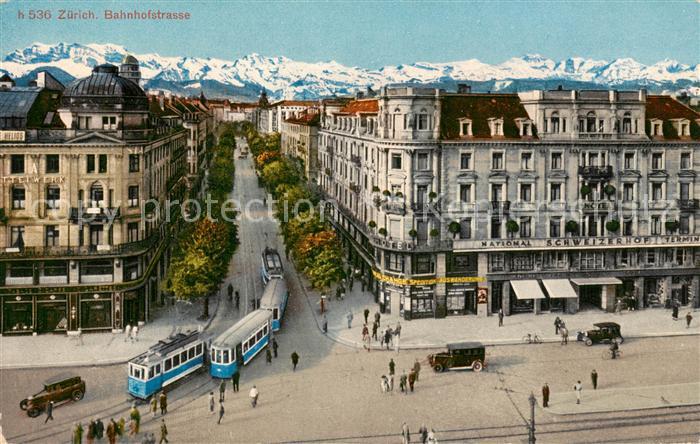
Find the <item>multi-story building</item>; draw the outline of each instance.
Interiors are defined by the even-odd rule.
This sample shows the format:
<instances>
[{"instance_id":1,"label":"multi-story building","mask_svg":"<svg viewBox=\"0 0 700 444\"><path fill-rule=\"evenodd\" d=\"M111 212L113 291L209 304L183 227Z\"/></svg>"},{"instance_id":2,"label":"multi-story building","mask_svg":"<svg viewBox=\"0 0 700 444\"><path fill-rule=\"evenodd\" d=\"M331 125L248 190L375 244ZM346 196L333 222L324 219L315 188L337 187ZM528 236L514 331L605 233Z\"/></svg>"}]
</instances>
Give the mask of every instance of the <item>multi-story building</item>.
<instances>
[{"instance_id":1,"label":"multi-story building","mask_svg":"<svg viewBox=\"0 0 700 444\"><path fill-rule=\"evenodd\" d=\"M0 176L0 330L2 334L115 330L149 320L152 305L158 300L170 255L168 238L173 232L165 220L164 201L183 197L187 185L181 180L187 172L186 156L188 132L178 125L169 126L149 112L149 99L138 84L120 75L115 65L99 65L88 78L76 80L65 88L45 73L40 73L34 87L12 87L0 89L0 123Z\"/></svg>"},{"instance_id":2,"label":"multi-story building","mask_svg":"<svg viewBox=\"0 0 700 444\"><path fill-rule=\"evenodd\" d=\"M316 183L318 175L318 138L319 116L318 112L314 110L309 110L287 119L283 121L281 128L281 150L283 154L301 160L304 168L304 172L307 180Z\"/></svg>"},{"instance_id":3,"label":"multi-story building","mask_svg":"<svg viewBox=\"0 0 700 444\"><path fill-rule=\"evenodd\" d=\"M382 89L379 98L353 101L341 109L322 109L319 136L319 183L333 203L332 219L351 250L351 257L368 279L382 309L403 314L406 318L458 314L559 310L571 313L590 307L611 311L619 303L638 308L675 304L699 306L700 244L696 174L700 167L700 115L668 96L647 96L646 91L541 91L519 94L472 94L464 87L456 94L433 89L397 87Z\"/></svg>"},{"instance_id":4,"label":"multi-story building","mask_svg":"<svg viewBox=\"0 0 700 444\"><path fill-rule=\"evenodd\" d=\"M287 119L294 117L310 108L316 106L318 102L310 101L285 100L271 104L269 104L266 92L263 90L259 99L257 109L255 110L253 123L255 123L257 129L260 133L269 134L281 131L281 123Z\"/></svg>"}]
</instances>

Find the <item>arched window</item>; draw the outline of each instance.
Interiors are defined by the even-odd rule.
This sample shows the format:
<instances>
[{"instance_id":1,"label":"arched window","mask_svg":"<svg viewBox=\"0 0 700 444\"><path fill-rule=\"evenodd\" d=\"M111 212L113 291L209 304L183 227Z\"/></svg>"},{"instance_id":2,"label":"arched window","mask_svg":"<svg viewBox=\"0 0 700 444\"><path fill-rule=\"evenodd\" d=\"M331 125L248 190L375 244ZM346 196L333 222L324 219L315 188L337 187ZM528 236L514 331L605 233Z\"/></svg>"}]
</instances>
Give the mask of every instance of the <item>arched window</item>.
<instances>
[{"instance_id":1,"label":"arched window","mask_svg":"<svg viewBox=\"0 0 700 444\"><path fill-rule=\"evenodd\" d=\"M622 130L622 132L626 134L630 134L632 133L631 114L628 112L626 112L623 117Z\"/></svg>"},{"instance_id":2,"label":"arched window","mask_svg":"<svg viewBox=\"0 0 700 444\"><path fill-rule=\"evenodd\" d=\"M596 132L596 116L595 112L592 111L587 114L586 121L586 132L587 132L591 133Z\"/></svg>"},{"instance_id":3,"label":"arched window","mask_svg":"<svg viewBox=\"0 0 700 444\"><path fill-rule=\"evenodd\" d=\"M100 207L104 206L104 191L102 185L96 182L91 185L90 191L90 207Z\"/></svg>"},{"instance_id":4,"label":"arched window","mask_svg":"<svg viewBox=\"0 0 700 444\"><path fill-rule=\"evenodd\" d=\"M560 121L558 112L554 111L551 115L550 119L551 123L551 133L559 133L560 131Z\"/></svg>"}]
</instances>

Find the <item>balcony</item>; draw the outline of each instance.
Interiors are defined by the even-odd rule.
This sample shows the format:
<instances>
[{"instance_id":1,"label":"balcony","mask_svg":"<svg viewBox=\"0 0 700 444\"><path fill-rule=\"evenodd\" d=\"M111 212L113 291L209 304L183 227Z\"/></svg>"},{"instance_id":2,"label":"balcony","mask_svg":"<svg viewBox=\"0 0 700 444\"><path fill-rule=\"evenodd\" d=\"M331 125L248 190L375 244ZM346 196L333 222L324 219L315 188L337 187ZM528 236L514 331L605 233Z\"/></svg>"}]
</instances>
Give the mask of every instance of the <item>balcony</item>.
<instances>
[{"instance_id":1,"label":"balcony","mask_svg":"<svg viewBox=\"0 0 700 444\"><path fill-rule=\"evenodd\" d=\"M578 166L578 175L582 176L585 180L603 180L610 179L613 175L613 170L612 166Z\"/></svg>"},{"instance_id":2,"label":"balcony","mask_svg":"<svg viewBox=\"0 0 700 444\"><path fill-rule=\"evenodd\" d=\"M498 212L508 213L510 210L511 202L507 200L503 200L505 201L493 201L491 202L491 206L493 211Z\"/></svg>"},{"instance_id":3,"label":"balcony","mask_svg":"<svg viewBox=\"0 0 700 444\"><path fill-rule=\"evenodd\" d=\"M425 214L437 214L440 210L438 202L415 202L411 204L411 209L414 213Z\"/></svg>"},{"instance_id":4,"label":"balcony","mask_svg":"<svg viewBox=\"0 0 700 444\"><path fill-rule=\"evenodd\" d=\"M388 214L399 215L403 216L406 212L406 207L405 203L401 202L394 202L390 201L386 202L382 205L382 210Z\"/></svg>"},{"instance_id":5,"label":"balcony","mask_svg":"<svg viewBox=\"0 0 700 444\"><path fill-rule=\"evenodd\" d=\"M599 201L581 201L581 209L585 212L609 212L617 210L617 201L597 200Z\"/></svg>"},{"instance_id":6,"label":"balcony","mask_svg":"<svg viewBox=\"0 0 700 444\"><path fill-rule=\"evenodd\" d=\"M679 199L677 200L678 208L682 211L694 211L699 209L700 207L700 199Z\"/></svg>"},{"instance_id":7,"label":"balcony","mask_svg":"<svg viewBox=\"0 0 700 444\"><path fill-rule=\"evenodd\" d=\"M72 207L70 210L69 220L73 223L85 224L95 222L99 223L102 222L108 222L120 217L120 207L88 207L84 208L76 207Z\"/></svg>"}]
</instances>

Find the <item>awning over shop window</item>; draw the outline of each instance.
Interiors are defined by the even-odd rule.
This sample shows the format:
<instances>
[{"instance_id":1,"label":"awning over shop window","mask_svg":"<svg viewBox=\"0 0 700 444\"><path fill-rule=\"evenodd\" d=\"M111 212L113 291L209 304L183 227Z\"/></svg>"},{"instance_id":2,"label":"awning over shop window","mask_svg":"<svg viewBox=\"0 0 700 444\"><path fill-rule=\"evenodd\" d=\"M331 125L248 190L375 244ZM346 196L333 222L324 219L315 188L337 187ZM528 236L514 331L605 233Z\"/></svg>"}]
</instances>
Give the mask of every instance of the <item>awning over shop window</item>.
<instances>
[{"instance_id":1,"label":"awning over shop window","mask_svg":"<svg viewBox=\"0 0 700 444\"><path fill-rule=\"evenodd\" d=\"M591 285L617 285L622 284L622 281L617 278L613 277L601 277L597 278L580 278L572 279L571 281L576 284L580 286Z\"/></svg>"},{"instance_id":2,"label":"awning over shop window","mask_svg":"<svg viewBox=\"0 0 700 444\"><path fill-rule=\"evenodd\" d=\"M552 298L577 298L578 296L568 279L553 279L549 280L541 280L551 299Z\"/></svg>"},{"instance_id":3,"label":"awning over shop window","mask_svg":"<svg viewBox=\"0 0 700 444\"><path fill-rule=\"evenodd\" d=\"M544 299L545 297L537 281L535 280L512 280L510 282L515 292L516 296L518 300L531 299Z\"/></svg>"}]
</instances>

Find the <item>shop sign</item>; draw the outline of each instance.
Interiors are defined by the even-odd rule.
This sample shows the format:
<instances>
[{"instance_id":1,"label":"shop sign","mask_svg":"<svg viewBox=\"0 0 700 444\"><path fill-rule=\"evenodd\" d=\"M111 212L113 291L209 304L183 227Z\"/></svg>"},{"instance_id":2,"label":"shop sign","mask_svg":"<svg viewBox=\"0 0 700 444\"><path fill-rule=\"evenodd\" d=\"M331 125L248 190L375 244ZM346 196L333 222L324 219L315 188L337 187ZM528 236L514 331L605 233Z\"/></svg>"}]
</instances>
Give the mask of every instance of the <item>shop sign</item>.
<instances>
[{"instance_id":1,"label":"shop sign","mask_svg":"<svg viewBox=\"0 0 700 444\"><path fill-rule=\"evenodd\" d=\"M53 176L31 175L17 175L15 176L6 176L0 177L1 182L7 184L21 184L40 183L44 183L63 184L65 181L65 176Z\"/></svg>"},{"instance_id":2,"label":"shop sign","mask_svg":"<svg viewBox=\"0 0 700 444\"><path fill-rule=\"evenodd\" d=\"M8 131L0 131L0 142L25 142L25 131Z\"/></svg>"},{"instance_id":3,"label":"shop sign","mask_svg":"<svg viewBox=\"0 0 700 444\"><path fill-rule=\"evenodd\" d=\"M480 304L487 304L488 300L488 288L486 287L479 287L477 291L477 303Z\"/></svg>"},{"instance_id":4,"label":"shop sign","mask_svg":"<svg viewBox=\"0 0 700 444\"><path fill-rule=\"evenodd\" d=\"M475 276L453 277L444 277L424 279L411 279L401 278L385 275L375 270L371 270L375 279L387 283L399 286L409 286L432 285L443 283L449 284L454 283L485 282L486 278Z\"/></svg>"},{"instance_id":5,"label":"shop sign","mask_svg":"<svg viewBox=\"0 0 700 444\"><path fill-rule=\"evenodd\" d=\"M420 285L422 286L411 286L411 297L416 298L432 298L434 294L434 286Z\"/></svg>"},{"instance_id":6,"label":"shop sign","mask_svg":"<svg viewBox=\"0 0 700 444\"><path fill-rule=\"evenodd\" d=\"M700 235L668 235L666 236L624 236L553 238L543 239L514 239L473 241L459 240L454 241L455 252L477 251L486 249L490 251L506 251L524 249L580 249L604 247L632 248L641 247L688 246L700 246Z\"/></svg>"}]
</instances>

